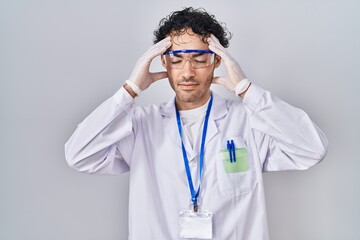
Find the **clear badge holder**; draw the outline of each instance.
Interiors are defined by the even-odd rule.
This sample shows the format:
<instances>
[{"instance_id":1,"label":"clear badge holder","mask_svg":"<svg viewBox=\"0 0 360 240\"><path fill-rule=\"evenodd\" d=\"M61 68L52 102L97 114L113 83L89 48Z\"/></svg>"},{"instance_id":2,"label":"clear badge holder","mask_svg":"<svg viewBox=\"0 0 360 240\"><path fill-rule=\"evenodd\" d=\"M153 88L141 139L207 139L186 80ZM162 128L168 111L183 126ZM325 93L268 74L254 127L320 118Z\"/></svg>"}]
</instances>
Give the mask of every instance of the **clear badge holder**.
<instances>
[{"instance_id":1,"label":"clear badge holder","mask_svg":"<svg viewBox=\"0 0 360 240\"><path fill-rule=\"evenodd\" d=\"M179 238L187 239L191 238L204 239L212 239L212 213L208 211L199 211L195 212L192 210L184 210L180 212L179 217Z\"/></svg>"}]
</instances>

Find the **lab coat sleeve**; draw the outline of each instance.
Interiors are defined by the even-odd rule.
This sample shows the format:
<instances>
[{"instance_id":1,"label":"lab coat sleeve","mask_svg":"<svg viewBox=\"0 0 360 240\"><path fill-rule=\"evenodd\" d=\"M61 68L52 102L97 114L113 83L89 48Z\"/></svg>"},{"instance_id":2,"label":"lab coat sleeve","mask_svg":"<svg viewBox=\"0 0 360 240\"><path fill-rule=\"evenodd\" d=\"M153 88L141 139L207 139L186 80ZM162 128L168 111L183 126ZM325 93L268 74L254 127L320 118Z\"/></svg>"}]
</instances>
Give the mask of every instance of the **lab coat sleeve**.
<instances>
[{"instance_id":1,"label":"lab coat sleeve","mask_svg":"<svg viewBox=\"0 0 360 240\"><path fill-rule=\"evenodd\" d=\"M133 98L128 94L124 88L122 88L98 107L86 118L78 125L75 131L65 145L65 155L68 165L72 168L81 172L101 174L109 174L111 175L121 173L129 170L130 161L132 153L134 139L133 128L133 123L131 113L135 106Z\"/></svg>"},{"instance_id":2,"label":"lab coat sleeve","mask_svg":"<svg viewBox=\"0 0 360 240\"><path fill-rule=\"evenodd\" d=\"M253 83L248 90L243 100L249 115L249 119L252 131L263 168L263 171L300 170L307 169L319 163L326 156L328 142L324 134L312 121L306 113L302 110L292 106L274 96L269 92L262 89Z\"/></svg>"}]
</instances>

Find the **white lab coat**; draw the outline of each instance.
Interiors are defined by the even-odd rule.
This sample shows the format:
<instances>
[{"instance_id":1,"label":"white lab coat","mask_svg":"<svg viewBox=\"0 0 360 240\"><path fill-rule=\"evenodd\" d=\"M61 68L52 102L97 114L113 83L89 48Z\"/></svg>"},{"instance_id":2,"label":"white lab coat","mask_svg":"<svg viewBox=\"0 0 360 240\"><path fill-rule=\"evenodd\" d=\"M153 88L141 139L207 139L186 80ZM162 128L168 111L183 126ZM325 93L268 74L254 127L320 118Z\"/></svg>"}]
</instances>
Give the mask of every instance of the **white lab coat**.
<instances>
[{"instance_id":1,"label":"white lab coat","mask_svg":"<svg viewBox=\"0 0 360 240\"><path fill-rule=\"evenodd\" d=\"M313 123L305 112L286 103L252 83L243 100L236 101L222 98L213 93L213 105L209 120L205 147L203 180L201 185L200 208L213 212L213 240L269 240L267 225L262 172L297 169L306 169L316 164L324 158L327 150L327 139L318 127ZM154 239L159 240L178 239L178 216L180 211L190 206L190 194L184 166L180 140L175 115L174 99L165 104L142 107L136 106L131 96L122 87L116 94L107 100L95 110L80 124L65 146L67 163L73 168L81 172L101 174L117 174L130 170L129 215L129 239L134 240ZM244 172L228 173L224 171L224 154L222 150L226 150L228 140L233 140L237 148L247 148L249 170ZM184 142L192 172L197 172L200 137L195 143L193 151L185 135L183 135Z\"/></svg>"}]
</instances>

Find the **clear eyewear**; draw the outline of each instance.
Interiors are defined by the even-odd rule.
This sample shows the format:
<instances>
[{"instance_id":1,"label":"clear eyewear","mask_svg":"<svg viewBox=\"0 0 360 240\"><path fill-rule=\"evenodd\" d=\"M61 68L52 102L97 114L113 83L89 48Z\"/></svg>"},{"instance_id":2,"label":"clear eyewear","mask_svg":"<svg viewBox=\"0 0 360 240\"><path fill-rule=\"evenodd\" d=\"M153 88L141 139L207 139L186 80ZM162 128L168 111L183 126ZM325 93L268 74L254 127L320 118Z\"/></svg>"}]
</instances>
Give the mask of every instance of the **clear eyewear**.
<instances>
[{"instance_id":1,"label":"clear eyewear","mask_svg":"<svg viewBox=\"0 0 360 240\"><path fill-rule=\"evenodd\" d=\"M187 61L190 61L192 67L196 69L200 68L204 68L209 66L213 64L215 56L214 52L210 50L187 49L186 49L182 50L176 50L165 52L163 53L165 61L166 66L170 68L178 69L182 69Z\"/></svg>"}]
</instances>

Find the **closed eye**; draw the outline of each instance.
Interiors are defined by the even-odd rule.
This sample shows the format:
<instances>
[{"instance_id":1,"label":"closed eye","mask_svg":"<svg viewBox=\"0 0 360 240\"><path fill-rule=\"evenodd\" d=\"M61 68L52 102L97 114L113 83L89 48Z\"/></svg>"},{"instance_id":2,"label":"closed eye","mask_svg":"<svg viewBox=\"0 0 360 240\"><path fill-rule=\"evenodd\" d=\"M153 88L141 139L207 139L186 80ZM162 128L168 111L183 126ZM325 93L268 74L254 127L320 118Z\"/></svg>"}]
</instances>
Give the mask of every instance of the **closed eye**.
<instances>
[{"instance_id":1,"label":"closed eye","mask_svg":"<svg viewBox=\"0 0 360 240\"><path fill-rule=\"evenodd\" d=\"M183 58L179 56L173 56L175 57L171 57L170 60L172 64L174 64L181 63L183 60Z\"/></svg>"}]
</instances>

